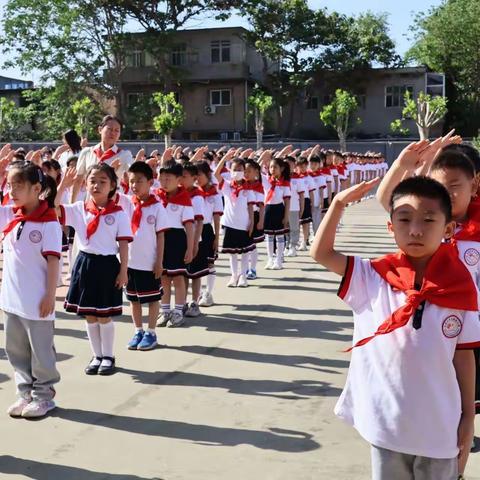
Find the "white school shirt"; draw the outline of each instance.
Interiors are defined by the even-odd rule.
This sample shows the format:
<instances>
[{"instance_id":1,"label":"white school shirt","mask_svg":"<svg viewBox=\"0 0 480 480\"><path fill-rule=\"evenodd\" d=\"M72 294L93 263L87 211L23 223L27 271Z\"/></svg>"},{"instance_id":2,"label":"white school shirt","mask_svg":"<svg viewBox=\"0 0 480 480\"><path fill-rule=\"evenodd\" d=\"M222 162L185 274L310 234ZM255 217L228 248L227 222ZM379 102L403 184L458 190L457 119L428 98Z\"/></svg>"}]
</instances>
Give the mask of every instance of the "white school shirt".
<instances>
[{"instance_id":1,"label":"white school shirt","mask_svg":"<svg viewBox=\"0 0 480 480\"><path fill-rule=\"evenodd\" d=\"M189 194L191 199L194 216L194 221L203 220L205 215L204 212L205 204L203 195L199 192L195 192L193 196L187 191Z\"/></svg>"},{"instance_id":2,"label":"white school shirt","mask_svg":"<svg viewBox=\"0 0 480 480\"><path fill-rule=\"evenodd\" d=\"M87 237L87 225L94 217L94 215L86 211L84 202L79 201L72 204L60 206L61 212L60 222L64 225L72 226L75 230L79 250L88 253L98 255L117 255L119 251L118 241L125 240L130 242L134 239L131 231L130 220L126 213L122 210L109 214L101 216L97 230L88 240Z\"/></svg>"},{"instance_id":3,"label":"white school shirt","mask_svg":"<svg viewBox=\"0 0 480 480\"><path fill-rule=\"evenodd\" d=\"M267 200L267 197L272 187L268 181L264 183L265 199L265 204L272 205L277 205L283 203L286 198L291 198L291 186L281 186L277 185L273 191L273 195L270 200Z\"/></svg>"},{"instance_id":4,"label":"white school shirt","mask_svg":"<svg viewBox=\"0 0 480 480\"><path fill-rule=\"evenodd\" d=\"M404 326L384 335L379 335L363 346L353 349L346 384L335 408L335 413L355 428L366 441L379 447L407 454L432 458L453 458L458 455L457 432L461 414L461 397L453 362L456 349L469 349L480 345L480 325L478 313L444 308L425 302L421 329L415 330L412 326L412 319ZM372 267L370 261L356 257L349 257L346 272L338 295L353 309L354 321L353 344L362 339L371 336L382 323L396 310L405 304L406 295L400 291L395 291Z\"/></svg>"},{"instance_id":5,"label":"white school shirt","mask_svg":"<svg viewBox=\"0 0 480 480\"><path fill-rule=\"evenodd\" d=\"M42 318L39 311L40 304L47 291L47 256L52 255L60 258L62 249L62 230L59 222L32 222L26 221L22 229L18 240L17 238L18 232L21 227L20 223L3 239L3 271L0 298L0 309L6 312L14 314L29 320L55 320L55 312ZM0 206L0 231L15 217L12 206Z\"/></svg>"},{"instance_id":6,"label":"white school shirt","mask_svg":"<svg viewBox=\"0 0 480 480\"><path fill-rule=\"evenodd\" d=\"M75 152L74 152L69 149L61 154L58 159L58 163L59 163L62 169L62 171L66 171L68 161L71 157L79 155L81 151Z\"/></svg>"},{"instance_id":7,"label":"white school shirt","mask_svg":"<svg viewBox=\"0 0 480 480\"><path fill-rule=\"evenodd\" d=\"M337 186L337 181L339 184L339 178L338 180L339 174L338 170L332 167L330 170L332 178L332 193L336 193L338 191ZM335 181L335 176L338 179L336 180Z\"/></svg>"},{"instance_id":8,"label":"white school shirt","mask_svg":"<svg viewBox=\"0 0 480 480\"><path fill-rule=\"evenodd\" d=\"M323 197L324 199L328 198L328 189L327 187L329 183L331 184L331 190L333 194L335 192L334 189L333 175L329 174L322 174L321 177L325 179L325 186L326 188L323 189ZM320 188L319 182L323 181L321 180L317 180L317 184Z\"/></svg>"},{"instance_id":9,"label":"white school shirt","mask_svg":"<svg viewBox=\"0 0 480 480\"><path fill-rule=\"evenodd\" d=\"M213 215L223 215L223 211L224 209L223 205L222 196L220 193L216 193L216 194L204 197L204 224L213 224Z\"/></svg>"},{"instance_id":10,"label":"white school shirt","mask_svg":"<svg viewBox=\"0 0 480 480\"><path fill-rule=\"evenodd\" d=\"M168 229L167 222L167 215L165 209L160 201L156 203L142 208L142 216L139 227L133 236L133 240L129 247L128 267L136 270L153 271L157 255L157 234ZM131 221L135 208L131 197L121 194L118 203L123 209Z\"/></svg>"},{"instance_id":11,"label":"white school shirt","mask_svg":"<svg viewBox=\"0 0 480 480\"><path fill-rule=\"evenodd\" d=\"M221 223L223 226L235 229L248 231L249 221L248 205L252 205L256 203L256 198L253 191L246 189L239 192L238 197L235 196L230 182L224 181L219 185L221 191L223 192L225 202L224 213L222 217Z\"/></svg>"},{"instance_id":12,"label":"white school shirt","mask_svg":"<svg viewBox=\"0 0 480 480\"><path fill-rule=\"evenodd\" d=\"M291 178L290 183L291 196L290 203L290 211L295 212L299 212L300 208L300 195L298 194L305 193L305 184L302 178Z\"/></svg>"},{"instance_id":13,"label":"white school shirt","mask_svg":"<svg viewBox=\"0 0 480 480\"><path fill-rule=\"evenodd\" d=\"M89 168L93 165L101 163L94 152L95 149L100 148L100 143L92 147L85 147L80 153L77 164L77 171L78 175L85 175ZM110 149L117 154L104 161L110 166L114 160L119 159L121 164L117 170L117 174L121 179L123 173L127 171L129 167L133 162L133 157L131 151L120 149L116 144Z\"/></svg>"},{"instance_id":14,"label":"white school shirt","mask_svg":"<svg viewBox=\"0 0 480 480\"><path fill-rule=\"evenodd\" d=\"M194 223L194 216L193 207L190 205L182 205L177 203L167 202L168 204L162 203L166 211L167 225L168 228L183 229L187 223ZM159 198L160 202L162 200ZM173 197L173 202L175 201Z\"/></svg>"}]
</instances>

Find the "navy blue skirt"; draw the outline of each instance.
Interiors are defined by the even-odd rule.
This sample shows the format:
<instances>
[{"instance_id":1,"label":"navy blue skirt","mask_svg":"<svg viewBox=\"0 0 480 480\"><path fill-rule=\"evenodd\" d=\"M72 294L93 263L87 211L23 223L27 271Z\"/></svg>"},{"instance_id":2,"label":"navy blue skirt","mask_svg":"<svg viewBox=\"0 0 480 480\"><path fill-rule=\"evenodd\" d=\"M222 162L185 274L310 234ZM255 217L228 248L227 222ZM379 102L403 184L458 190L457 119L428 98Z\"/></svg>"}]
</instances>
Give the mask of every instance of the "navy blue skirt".
<instances>
[{"instance_id":1,"label":"navy blue skirt","mask_svg":"<svg viewBox=\"0 0 480 480\"><path fill-rule=\"evenodd\" d=\"M284 227L283 221L285 212L285 206L282 202L278 204L267 204L265 210L264 232L268 235L283 235L289 233L289 229Z\"/></svg>"},{"instance_id":2,"label":"navy blue skirt","mask_svg":"<svg viewBox=\"0 0 480 480\"><path fill-rule=\"evenodd\" d=\"M310 198L305 198L305 204L304 209L300 222L301 225L310 223L312 222L312 218L311 203Z\"/></svg>"},{"instance_id":3,"label":"navy blue skirt","mask_svg":"<svg viewBox=\"0 0 480 480\"><path fill-rule=\"evenodd\" d=\"M122 288L117 288L115 284L120 268L120 263L116 255L99 255L91 254L80 251L73 266L71 281L69 289L65 300L64 307L67 312L75 313L80 316L104 317L118 316L122 314L122 306L123 302L122 293Z\"/></svg>"},{"instance_id":4,"label":"navy blue skirt","mask_svg":"<svg viewBox=\"0 0 480 480\"><path fill-rule=\"evenodd\" d=\"M252 234L252 240L255 244L263 242L265 239L264 229L258 229L258 226L260 214L259 211L254 211L254 228Z\"/></svg>"},{"instance_id":5,"label":"navy blue skirt","mask_svg":"<svg viewBox=\"0 0 480 480\"><path fill-rule=\"evenodd\" d=\"M165 275L170 276L187 275L187 266L184 260L187 247L187 240L185 230L182 228L171 228L165 231L165 241L163 265Z\"/></svg>"},{"instance_id":6,"label":"navy blue skirt","mask_svg":"<svg viewBox=\"0 0 480 480\"><path fill-rule=\"evenodd\" d=\"M214 272L210 265L215 261L214 254L215 256L213 245L215 238L213 228L211 224L204 224L203 227L197 255L187 267L187 277L193 279L200 278Z\"/></svg>"}]
</instances>

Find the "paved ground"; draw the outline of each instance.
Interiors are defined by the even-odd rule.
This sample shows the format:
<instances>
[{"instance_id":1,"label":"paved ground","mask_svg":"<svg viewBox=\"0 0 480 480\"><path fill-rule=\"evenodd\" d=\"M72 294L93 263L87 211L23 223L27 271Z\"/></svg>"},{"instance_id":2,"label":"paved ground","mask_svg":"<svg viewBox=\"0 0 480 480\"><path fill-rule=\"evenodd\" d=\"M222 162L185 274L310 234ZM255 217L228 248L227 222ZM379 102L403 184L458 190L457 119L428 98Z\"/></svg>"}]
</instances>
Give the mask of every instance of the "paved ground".
<instances>
[{"instance_id":1,"label":"paved ground","mask_svg":"<svg viewBox=\"0 0 480 480\"><path fill-rule=\"evenodd\" d=\"M159 336L163 347L151 352L129 352L124 347L132 333L129 316L122 317L117 323L116 353L120 372L111 378L87 377L82 371L91 355L82 322L62 312L63 288L58 294L57 349L62 380L58 387L58 408L49 418L38 421L15 420L0 415L0 479L73 480L181 480L254 479L271 480L310 479L367 480L369 476L369 449L353 430L334 417L332 410L345 380L349 356L342 352L351 338L351 316L347 308L335 295L339 279L313 263L305 253L289 262L282 272L260 270L262 277L246 289L228 289L224 286L228 277L225 259L219 262L219 280L215 298L220 303L182 329L160 329ZM391 243L384 227L385 216L373 200L349 209L337 244L350 253L371 256L389 252ZM4 411L14 397L12 373L4 353L0 349L0 411ZM480 479L480 457L472 455L469 479Z\"/></svg>"}]
</instances>

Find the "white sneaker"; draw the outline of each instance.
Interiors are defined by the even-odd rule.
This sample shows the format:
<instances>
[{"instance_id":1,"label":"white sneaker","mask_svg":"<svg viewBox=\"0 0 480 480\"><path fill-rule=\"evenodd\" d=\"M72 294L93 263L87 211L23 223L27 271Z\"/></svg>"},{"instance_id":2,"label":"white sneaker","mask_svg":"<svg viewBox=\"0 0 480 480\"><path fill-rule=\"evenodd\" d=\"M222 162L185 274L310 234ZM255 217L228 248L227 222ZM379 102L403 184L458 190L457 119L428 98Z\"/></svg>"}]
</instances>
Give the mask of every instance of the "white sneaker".
<instances>
[{"instance_id":1,"label":"white sneaker","mask_svg":"<svg viewBox=\"0 0 480 480\"><path fill-rule=\"evenodd\" d=\"M272 258L268 258L267 262L265 266L265 269L270 270L274 269L273 268L274 263L274 259Z\"/></svg>"},{"instance_id":2,"label":"white sneaker","mask_svg":"<svg viewBox=\"0 0 480 480\"><path fill-rule=\"evenodd\" d=\"M57 407L53 400L34 400L28 404L23 410L21 416L25 418L33 418L42 417L46 415L50 411Z\"/></svg>"},{"instance_id":3,"label":"white sneaker","mask_svg":"<svg viewBox=\"0 0 480 480\"><path fill-rule=\"evenodd\" d=\"M171 312L167 327L172 328L178 327L184 324L185 323L185 319L182 313L179 312L175 310Z\"/></svg>"},{"instance_id":4,"label":"white sneaker","mask_svg":"<svg viewBox=\"0 0 480 480\"><path fill-rule=\"evenodd\" d=\"M171 311L166 313L162 311L161 311L158 318L156 327L166 327L170 319L171 314L172 312Z\"/></svg>"},{"instance_id":5,"label":"white sneaker","mask_svg":"<svg viewBox=\"0 0 480 480\"><path fill-rule=\"evenodd\" d=\"M11 416L12 417L21 417L22 415L23 410L32 402L31 398L20 397L20 398L7 409L7 414Z\"/></svg>"},{"instance_id":6,"label":"white sneaker","mask_svg":"<svg viewBox=\"0 0 480 480\"><path fill-rule=\"evenodd\" d=\"M209 307L214 305L214 302L212 294L206 291L203 291L200 299L198 303L199 306L205 307Z\"/></svg>"},{"instance_id":7,"label":"white sneaker","mask_svg":"<svg viewBox=\"0 0 480 480\"><path fill-rule=\"evenodd\" d=\"M201 315L201 313L198 304L195 302L191 302L188 306L186 313L185 311L185 316L188 317L197 317Z\"/></svg>"},{"instance_id":8,"label":"white sneaker","mask_svg":"<svg viewBox=\"0 0 480 480\"><path fill-rule=\"evenodd\" d=\"M245 275L243 273L241 276L240 274L237 285L239 287L248 287L248 282Z\"/></svg>"},{"instance_id":9,"label":"white sneaker","mask_svg":"<svg viewBox=\"0 0 480 480\"><path fill-rule=\"evenodd\" d=\"M283 269L282 261L280 260L276 260L273 265L272 268L272 270L279 270Z\"/></svg>"},{"instance_id":10,"label":"white sneaker","mask_svg":"<svg viewBox=\"0 0 480 480\"><path fill-rule=\"evenodd\" d=\"M300 243L299 251L307 251L307 249L306 242L304 241Z\"/></svg>"},{"instance_id":11,"label":"white sneaker","mask_svg":"<svg viewBox=\"0 0 480 480\"><path fill-rule=\"evenodd\" d=\"M227 284L227 287L231 287L232 288L237 286L238 278L234 276L231 276L230 280Z\"/></svg>"},{"instance_id":12,"label":"white sneaker","mask_svg":"<svg viewBox=\"0 0 480 480\"><path fill-rule=\"evenodd\" d=\"M292 247L289 251L290 255L288 256L293 257L297 257L297 251L295 247Z\"/></svg>"}]
</instances>

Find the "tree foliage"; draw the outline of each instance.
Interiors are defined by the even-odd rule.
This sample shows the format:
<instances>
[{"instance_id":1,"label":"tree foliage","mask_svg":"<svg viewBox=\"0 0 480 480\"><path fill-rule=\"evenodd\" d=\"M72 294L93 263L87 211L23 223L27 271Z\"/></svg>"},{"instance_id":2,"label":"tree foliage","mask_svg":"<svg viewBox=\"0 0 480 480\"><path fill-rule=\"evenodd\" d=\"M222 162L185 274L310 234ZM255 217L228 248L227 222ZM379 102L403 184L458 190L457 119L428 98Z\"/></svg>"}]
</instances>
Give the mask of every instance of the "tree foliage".
<instances>
[{"instance_id":1,"label":"tree foliage","mask_svg":"<svg viewBox=\"0 0 480 480\"><path fill-rule=\"evenodd\" d=\"M324 106L324 107L320 113L320 118L324 125L330 127L334 128L337 133L340 143L340 147L342 151L346 151L346 140L353 121L360 123L360 118L354 118L354 114L358 108L358 102L356 96L347 91L340 89L336 89L335 96L330 104Z\"/></svg>"},{"instance_id":2,"label":"tree foliage","mask_svg":"<svg viewBox=\"0 0 480 480\"><path fill-rule=\"evenodd\" d=\"M32 120L34 112L31 106L23 107L17 106L15 102L4 97L0 97L0 141L11 141L28 136L28 131L24 130Z\"/></svg>"},{"instance_id":3,"label":"tree foliage","mask_svg":"<svg viewBox=\"0 0 480 480\"><path fill-rule=\"evenodd\" d=\"M154 127L157 132L165 136L165 141L167 149L170 146L171 136L174 130L178 128L183 124L185 117L183 106L175 100L175 96L173 92L167 93L158 92L153 94L153 98L159 109L159 114L153 118Z\"/></svg>"},{"instance_id":4,"label":"tree foliage","mask_svg":"<svg viewBox=\"0 0 480 480\"><path fill-rule=\"evenodd\" d=\"M407 53L407 60L427 65L431 70L446 73L446 94L449 100L449 110L446 120L446 128L455 127L464 135L475 135L480 127L480 47L480 3L476 0L457 0L444 2L439 6L418 15L411 29L412 35L415 42L412 48Z\"/></svg>"},{"instance_id":5,"label":"tree foliage","mask_svg":"<svg viewBox=\"0 0 480 480\"><path fill-rule=\"evenodd\" d=\"M273 97L269 95L257 85L256 85L250 96L248 98L249 114L254 116L255 120L255 129L257 137L257 149L261 148L263 139L263 135L265 123L265 117L267 113L273 105Z\"/></svg>"}]
</instances>

